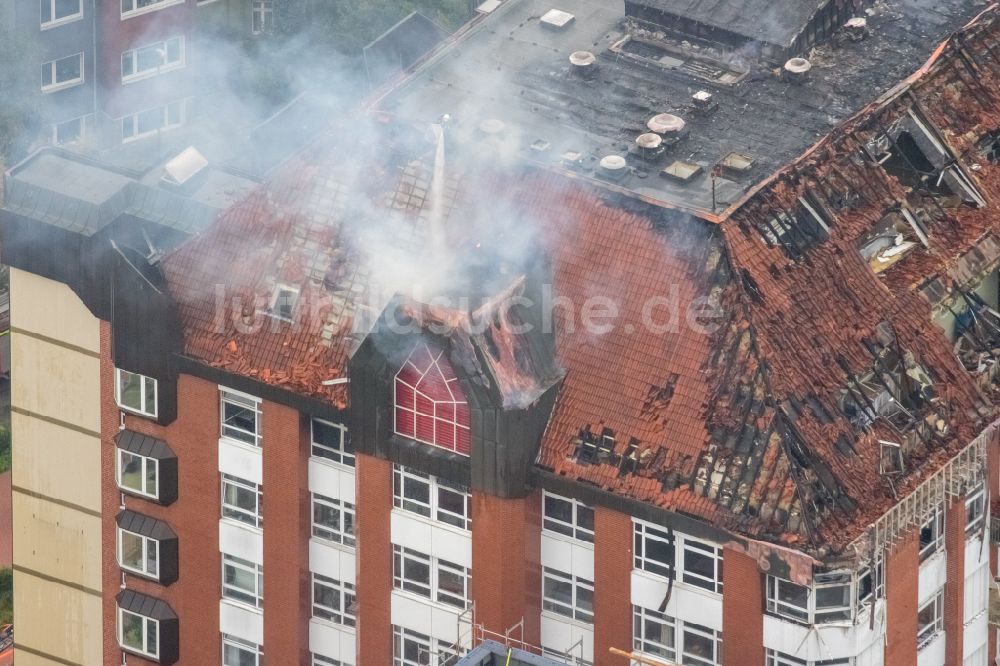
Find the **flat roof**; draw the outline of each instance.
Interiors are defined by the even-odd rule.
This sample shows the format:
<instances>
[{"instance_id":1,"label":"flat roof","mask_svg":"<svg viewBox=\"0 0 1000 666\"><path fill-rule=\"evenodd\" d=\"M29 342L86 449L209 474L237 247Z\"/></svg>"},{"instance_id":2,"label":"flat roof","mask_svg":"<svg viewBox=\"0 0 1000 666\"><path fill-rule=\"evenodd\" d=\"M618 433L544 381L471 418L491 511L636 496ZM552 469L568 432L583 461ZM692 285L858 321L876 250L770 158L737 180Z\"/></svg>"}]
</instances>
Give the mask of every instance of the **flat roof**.
<instances>
[{"instance_id":1,"label":"flat roof","mask_svg":"<svg viewBox=\"0 0 1000 666\"><path fill-rule=\"evenodd\" d=\"M708 46L630 36L623 4L591 0L509 0L456 37L405 80L379 98L376 108L407 122L434 123L448 113L452 133L464 135L464 145L480 145L500 159L512 156L599 182L659 205L681 208L706 217L713 213L712 170L727 156L735 152L751 164L743 170L724 168L715 182L715 212L740 198L743 193L809 148L836 125L919 68L937 45L982 9L965 0L885 0L867 16L870 35L860 43L837 37L812 51L809 76L801 85L790 82L762 64L742 63L738 54L713 52ZM649 131L647 121L664 112L683 117L686 135L657 159L645 160L636 154L636 137ZM594 53L598 67L589 78L571 72L570 55L582 49ZM618 181L603 176L597 163L603 156L625 155L629 166ZM539 19L553 7L573 15L574 20L560 30L544 25ZM686 180L660 174L675 161L700 166L702 170ZM702 90L713 95L706 111L699 111L691 97ZM568 152L581 156L577 163L567 161Z\"/></svg>"}]
</instances>

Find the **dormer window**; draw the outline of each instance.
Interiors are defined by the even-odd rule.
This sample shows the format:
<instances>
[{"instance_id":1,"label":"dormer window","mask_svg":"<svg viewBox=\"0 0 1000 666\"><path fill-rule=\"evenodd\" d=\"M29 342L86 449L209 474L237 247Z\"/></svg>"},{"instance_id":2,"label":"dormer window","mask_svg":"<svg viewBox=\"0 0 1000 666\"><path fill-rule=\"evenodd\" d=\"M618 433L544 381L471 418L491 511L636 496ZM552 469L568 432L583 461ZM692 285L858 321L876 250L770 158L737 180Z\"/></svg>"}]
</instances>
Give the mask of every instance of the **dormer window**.
<instances>
[{"instance_id":1,"label":"dormer window","mask_svg":"<svg viewBox=\"0 0 1000 666\"><path fill-rule=\"evenodd\" d=\"M275 288L268 312L272 316L281 320L290 322L294 320L295 309L299 295L299 288L283 284L278 284Z\"/></svg>"},{"instance_id":2,"label":"dormer window","mask_svg":"<svg viewBox=\"0 0 1000 666\"><path fill-rule=\"evenodd\" d=\"M470 411L459 381L442 350L420 342L395 376L394 385L395 432L402 436L464 455L470 455Z\"/></svg>"}]
</instances>

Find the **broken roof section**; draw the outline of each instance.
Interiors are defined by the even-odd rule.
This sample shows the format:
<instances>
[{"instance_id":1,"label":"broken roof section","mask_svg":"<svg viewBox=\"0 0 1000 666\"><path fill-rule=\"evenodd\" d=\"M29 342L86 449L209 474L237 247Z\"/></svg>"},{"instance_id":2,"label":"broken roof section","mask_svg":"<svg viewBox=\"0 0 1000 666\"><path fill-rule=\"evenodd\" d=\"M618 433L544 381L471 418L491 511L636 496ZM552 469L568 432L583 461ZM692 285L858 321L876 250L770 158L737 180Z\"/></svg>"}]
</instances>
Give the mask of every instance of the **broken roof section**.
<instances>
[{"instance_id":1,"label":"broken roof section","mask_svg":"<svg viewBox=\"0 0 1000 666\"><path fill-rule=\"evenodd\" d=\"M447 43L403 83L383 93L377 107L405 122L432 122L449 113L455 132L463 132L470 143L490 137L501 140L500 157L527 161L663 206L682 208L710 220L750 188L806 150L833 127L918 68L935 45L976 15L978 8L966 1L886 0L867 18L869 37L859 42L836 38L809 54L813 66L804 81L790 82L746 51L675 39L661 31L627 22L623 6L596 0L508 0ZM642 149L635 141L650 130L646 123L662 112L683 118L684 130L663 135L662 150ZM701 171L683 181L661 175L674 161L696 164ZM560 30L541 23L541 17L554 7L575 17ZM601 169L600 161L611 154L624 160L623 168ZM593 64L581 66L570 62L576 52L590 52ZM745 168L728 168L726 157L736 152ZM815 3L789 1L774 4L813 7ZM693 99L700 90L712 94L709 101ZM695 3L709 8L737 3Z\"/></svg>"}]
</instances>

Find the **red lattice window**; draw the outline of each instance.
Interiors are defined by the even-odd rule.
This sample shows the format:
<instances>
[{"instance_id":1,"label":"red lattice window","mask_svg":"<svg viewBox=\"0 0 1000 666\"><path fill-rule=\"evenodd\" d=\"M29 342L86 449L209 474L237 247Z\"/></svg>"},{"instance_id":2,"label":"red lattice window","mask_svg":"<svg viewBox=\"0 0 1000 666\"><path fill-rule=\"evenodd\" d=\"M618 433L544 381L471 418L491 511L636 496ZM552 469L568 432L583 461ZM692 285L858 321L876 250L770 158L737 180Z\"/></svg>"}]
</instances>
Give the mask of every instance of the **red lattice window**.
<instances>
[{"instance_id":1,"label":"red lattice window","mask_svg":"<svg viewBox=\"0 0 1000 666\"><path fill-rule=\"evenodd\" d=\"M394 383L395 401L395 432L400 435L468 456L470 452L470 417L469 408L458 379L441 350L422 342L416 347L396 375Z\"/></svg>"}]
</instances>

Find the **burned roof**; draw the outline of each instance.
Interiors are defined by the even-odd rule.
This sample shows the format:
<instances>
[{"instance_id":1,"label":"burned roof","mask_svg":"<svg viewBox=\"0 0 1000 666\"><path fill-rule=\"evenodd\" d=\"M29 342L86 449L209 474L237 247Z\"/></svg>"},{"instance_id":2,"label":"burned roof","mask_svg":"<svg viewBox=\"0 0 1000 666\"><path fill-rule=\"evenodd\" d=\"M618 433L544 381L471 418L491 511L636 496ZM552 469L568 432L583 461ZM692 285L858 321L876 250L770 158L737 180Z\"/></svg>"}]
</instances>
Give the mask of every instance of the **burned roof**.
<instances>
[{"instance_id":1,"label":"burned roof","mask_svg":"<svg viewBox=\"0 0 1000 666\"><path fill-rule=\"evenodd\" d=\"M998 264L1000 229L993 207L1000 198L1000 105L996 100L1000 25L994 8L940 47L925 67L762 181L715 225L565 172L505 161L501 126L445 129L435 141L394 118L380 116L373 126L351 125L350 139L318 145L202 234L162 261L185 328L185 353L197 360L343 405L348 398L344 375L349 358L368 330L365 324L414 273L395 274L409 262L423 279L438 268L431 252L436 225L449 231L461 273L444 273L450 285L463 278L492 296L524 271L499 250L541 254L554 296L578 308L597 301L616 305L611 328L582 326L577 309L553 308L554 367L564 374L536 464L554 474L713 523L736 534L793 547L816 557L844 554L874 521L976 439L996 413L995 375L963 364L934 320L940 305L961 297ZM502 281L478 268L476 251L497 250ZM955 19L948 5L927 22L939 28ZM302 306L281 305L290 294L318 315L298 322ZM986 368L998 362L987 344L979 357ZM371 230L390 230L392 238L372 244ZM971 300L970 311L1000 320ZM531 3L509 3L507 18ZM451 132L457 147L444 160Z\"/></svg>"},{"instance_id":2,"label":"burned roof","mask_svg":"<svg viewBox=\"0 0 1000 666\"><path fill-rule=\"evenodd\" d=\"M510 0L455 37L402 84L384 92L377 106L403 122L434 122L447 113L470 141L501 138L500 158L530 161L661 205L679 207L710 219L759 181L796 157L845 119L919 67L935 45L975 16L979 9L967 1L890 0L878 4L867 17L869 38L858 42L836 37L808 54L812 67L805 82L794 83L746 53L677 39L625 20L623 7L596 0L566 0L557 7L576 18L562 29L553 29L539 20L552 5L541 0ZM653 117L664 112L684 119L683 130L664 137L663 150L641 151L635 142ZM692 177L681 179L661 173L676 161L700 167ZM610 154L626 159L623 169L601 169L599 161ZM590 52L594 65L579 67L569 60L575 52ZM713 184L713 169L734 152L741 168L719 167ZM710 101L701 105L692 98L698 92L710 93ZM774 3L777 7L814 5L801 1ZM689 3L712 8L744 3Z\"/></svg>"}]
</instances>

